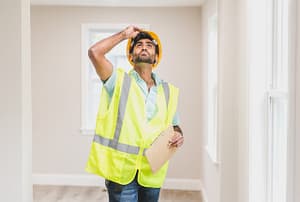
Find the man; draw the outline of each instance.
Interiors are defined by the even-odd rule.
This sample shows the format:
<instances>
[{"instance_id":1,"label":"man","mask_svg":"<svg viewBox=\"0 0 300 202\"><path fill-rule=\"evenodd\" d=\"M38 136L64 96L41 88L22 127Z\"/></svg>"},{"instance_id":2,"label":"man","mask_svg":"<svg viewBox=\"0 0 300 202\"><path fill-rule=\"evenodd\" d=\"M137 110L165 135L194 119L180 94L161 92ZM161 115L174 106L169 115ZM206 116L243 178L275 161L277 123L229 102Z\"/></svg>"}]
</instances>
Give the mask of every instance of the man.
<instances>
[{"instance_id":1,"label":"man","mask_svg":"<svg viewBox=\"0 0 300 202\"><path fill-rule=\"evenodd\" d=\"M155 33L147 31L143 31L139 28L134 26L129 26L124 30L98 42L89 49L89 56L95 68L98 75L105 85L102 91L96 126L96 134L93 141L89 158L86 170L105 178L105 182L108 192L110 202L154 202L158 201L160 189L163 183L167 171L168 163L163 166L156 173L152 173L150 166L144 154L145 150L150 146L157 136L169 126L173 125L174 131L174 135L169 144L174 147L180 147L183 143L184 139L178 121L177 109L178 91L174 86L163 81L152 71L160 61L162 52L159 39ZM104 55L121 42L121 41L128 39L127 52L128 61L133 65L133 69L128 73L120 69L114 69L112 64Z\"/></svg>"}]
</instances>

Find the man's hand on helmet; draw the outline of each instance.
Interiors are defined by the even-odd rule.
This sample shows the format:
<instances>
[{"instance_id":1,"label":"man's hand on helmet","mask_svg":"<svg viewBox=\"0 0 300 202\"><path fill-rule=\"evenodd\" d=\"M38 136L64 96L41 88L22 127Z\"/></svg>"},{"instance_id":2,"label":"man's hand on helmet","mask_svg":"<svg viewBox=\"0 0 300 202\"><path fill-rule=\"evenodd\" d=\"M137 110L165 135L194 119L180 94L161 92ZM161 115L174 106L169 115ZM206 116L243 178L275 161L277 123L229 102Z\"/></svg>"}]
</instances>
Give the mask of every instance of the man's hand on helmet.
<instances>
[{"instance_id":1,"label":"man's hand on helmet","mask_svg":"<svg viewBox=\"0 0 300 202\"><path fill-rule=\"evenodd\" d=\"M141 31L141 29L135 26L131 25L132 26L129 26L123 30L123 34L126 39L133 38Z\"/></svg>"}]
</instances>

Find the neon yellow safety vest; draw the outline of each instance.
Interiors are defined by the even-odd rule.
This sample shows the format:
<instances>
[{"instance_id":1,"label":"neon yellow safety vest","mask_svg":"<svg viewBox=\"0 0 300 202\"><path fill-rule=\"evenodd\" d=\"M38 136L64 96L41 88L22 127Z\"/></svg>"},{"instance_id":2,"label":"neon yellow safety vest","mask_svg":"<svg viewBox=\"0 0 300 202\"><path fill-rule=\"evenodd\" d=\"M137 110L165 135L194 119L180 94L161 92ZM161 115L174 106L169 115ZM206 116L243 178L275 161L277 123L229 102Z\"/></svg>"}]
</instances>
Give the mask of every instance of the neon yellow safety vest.
<instances>
[{"instance_id":1,"label":"neon yellow safety vest","mask_svg":"<svg viewBox=\"0 0 300 202\"><path fill-rule=\"evenodd\" d=\"M165 82L158 86L157 99L158 110L155 116L149 121L147 120L145 103L144 98L140 89L134 78L132 78L122 70L118 68L116 82L114 92L110 102L108 93L104 90L102 90L96 126L96 134L92 143L87 165L86 171L103 177L111 181L124 185L130 183L135 177L137 170L139 170L138 175L138 182L141 186L158 188L162 186L165 178L168 166L168 162L158 171L153 175L149 164L144 155L145 150L150 147L155 138L164 130L171 125L177 107L178 97L178 89L172 85Z\"/></svg>"}]
</instances>

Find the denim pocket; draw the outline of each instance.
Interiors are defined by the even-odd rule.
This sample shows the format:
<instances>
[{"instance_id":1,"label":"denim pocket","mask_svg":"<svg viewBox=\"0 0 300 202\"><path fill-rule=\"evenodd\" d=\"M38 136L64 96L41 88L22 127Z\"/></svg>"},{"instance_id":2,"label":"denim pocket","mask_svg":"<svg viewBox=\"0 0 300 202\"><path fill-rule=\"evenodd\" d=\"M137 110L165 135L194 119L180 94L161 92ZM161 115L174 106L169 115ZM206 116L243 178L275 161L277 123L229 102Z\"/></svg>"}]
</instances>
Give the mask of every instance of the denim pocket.
<instances>
[{"instance_id":1,"label":"denim pocket","mask_svg":"<svg viewBox=\"0 0 300 202\"><path fill-rule=\"evenodd\" d=\"M118 192L116 193L121 192L122 192L122 190L124 186L124 185L119 184L111 181L109 180L105 180L105 184L107 189L109 190L107 191Z\"/></svg>"}]
</instances>

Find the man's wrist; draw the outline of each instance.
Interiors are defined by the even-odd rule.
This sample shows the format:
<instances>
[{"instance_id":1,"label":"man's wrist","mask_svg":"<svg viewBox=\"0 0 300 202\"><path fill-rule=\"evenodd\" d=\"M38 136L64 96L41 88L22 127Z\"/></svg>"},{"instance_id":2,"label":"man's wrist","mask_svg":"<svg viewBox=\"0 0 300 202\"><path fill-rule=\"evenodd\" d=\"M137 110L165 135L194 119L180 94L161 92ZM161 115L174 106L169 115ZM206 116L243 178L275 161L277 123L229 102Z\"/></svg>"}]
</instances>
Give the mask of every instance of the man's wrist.
<instances>
[{"instance_id":1,"label":"man's wrist","mask_svg":"<svg viewBox=\"0 0 300 202\"><path fill-rule=\"evenodd\" d=\"M120 33L123 41L124 40L127 39L126 29L124 31L123 29Z\"/></svg>"}]
</instances>

